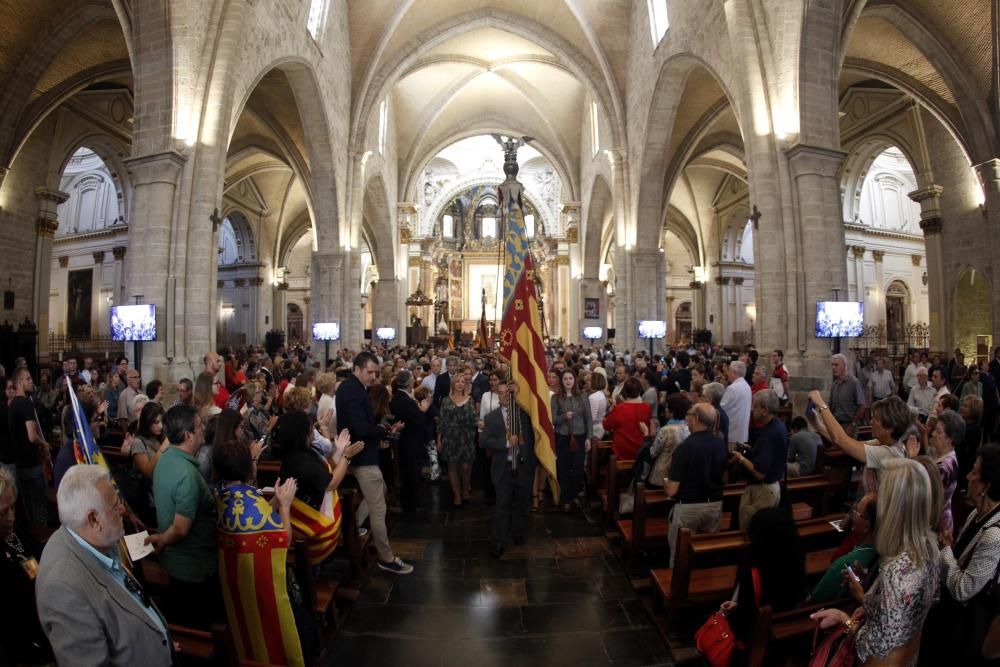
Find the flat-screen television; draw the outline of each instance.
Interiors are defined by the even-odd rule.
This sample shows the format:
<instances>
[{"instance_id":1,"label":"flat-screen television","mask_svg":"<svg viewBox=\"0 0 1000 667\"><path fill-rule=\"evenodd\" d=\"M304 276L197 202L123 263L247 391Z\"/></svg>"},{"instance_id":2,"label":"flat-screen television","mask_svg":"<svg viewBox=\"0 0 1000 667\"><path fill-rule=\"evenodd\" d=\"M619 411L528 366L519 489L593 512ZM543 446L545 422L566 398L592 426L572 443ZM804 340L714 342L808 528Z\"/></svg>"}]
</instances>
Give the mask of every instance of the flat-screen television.
<instances>
[{"instance_id":1,"label":"flat-screen television","mask_svg":"<svg viewBox=\"0 0 1000 667\"><path fill-rule=\"evenodd\" d=\"M124 305L111 307L111 333L114 341L156 341L155 305L151 304L144 304L140 305Z\"/></svg>"},{"instance_id":2,"label":"flat-screen television","mask_svg":"<svg viewBox=\"0 0 1000 667\"><path fill-rule=\"evenodd\" d=\"M857 337L863 335L864 317L864 304L860 302L847 302L828 301L816 303L815 337L822 338Z\"/></svg>"},{"instance_id":3,"label":"flat-screen television","mask_svg":"<svg viewBox=\"0 0 1000 667\"><path fill-rule=\"evenodd\" d=\"M661 339L666 337L667 326L665 321L651 320L640 320L638 323L638 334L639 338L650 339Z\"/></svg>"},{"instance_id":4,"label":"flat-screen television","mask_svg":"<svg viewBox=\"0 0 1000 667\"><path fill-rule=\"evenodd\" d=\"M381 327L376 329L376 339L383 341L387 341L392 340L396 338L396 332L395 328L391 327Z\"/></svg>"},{"instance_id":5,"label":"flat-screen television","mask_svg":"<svg viewBox=\"0 0 1000 667\"><path fill-rule=\"evenodd\" d=\"M335 341L340 339L340 328L338 322L322 322L313 324L312 333L313 340L320 341Z\"/></svg>"},{"instance_id":6,"label":"flat-screen television","mask_svg":"<svg viewBox=\"0 0 1000 667\"><path fill-rule=\"evenodd\" d=\"M582 334L585 339L590 340L594 340L599 339L603 337L603 328L599 326L588 326L583 328Z\"/></svg>"}]
</instances>

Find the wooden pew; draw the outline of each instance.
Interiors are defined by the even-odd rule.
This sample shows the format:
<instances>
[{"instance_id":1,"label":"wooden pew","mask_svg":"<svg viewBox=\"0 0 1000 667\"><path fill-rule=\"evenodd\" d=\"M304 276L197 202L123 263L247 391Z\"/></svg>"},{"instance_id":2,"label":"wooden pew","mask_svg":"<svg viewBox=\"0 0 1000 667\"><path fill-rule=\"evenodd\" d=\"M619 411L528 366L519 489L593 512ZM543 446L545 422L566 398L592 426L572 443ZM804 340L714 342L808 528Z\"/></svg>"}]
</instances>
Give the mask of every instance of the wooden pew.
<instances>
[{"instance_id":1,"label":"wooden pew","mask_svg":"<svg viewBox=\"0 0 1000 667\"><path fill-rule=\"evenodd\" d=\"M604 520L607 527L612 527L617 519L622 488L622 477L626 477L626 474L630 475L635 460L625 460L619 461L613 453L609 457L604 489L598 493L601 497Z\"/></svg>"},{"instance_id":2,"label":"wooden pew","mask_svg":"<svg viewBox=\"0 0 1000 667\"><path fill-rule=\"evenodd\" d=\"M678 541L673 568L654 569L651 573L654 587L660 594L668 614L668 626L680 608L718 601L731 593L736 583L737 567L749 543L743 530L694 535L685 527L678 532ZM840 519L841 515L830 515L796 523L806 554L806 575L809 579L821 576L828 569L835 547L830 544L840 535L828 522L833 519Z\"/></svg>"},{"instance_id":3,"label":"wooden pew","mask_svg":"<svg viewBox=\"0 0 1000 667\"><path fill-rule=\"evenodd\" d=\"M332 625L336 627L338 623L337 612L335 601L339 586L337 582L318 579L315 574L315 570L309 559L307 543L303 540L295 539L293 546L294 568L297 580L301 588L307 606L312 612L321 626Z\"/></svg>"},{"instance_id":4,"label":"wooden pew","mask_svg":"<svg viewBox=\"0 0 1000 667\"><path fill-rule=\"evenodd\" d=\"M607 459L612 452L610 440L601 440L587 453L586 470L586 496L589 498L597 497L601 479L600 480L602 465L606 465Z\"/></svg>"}]
</instances>

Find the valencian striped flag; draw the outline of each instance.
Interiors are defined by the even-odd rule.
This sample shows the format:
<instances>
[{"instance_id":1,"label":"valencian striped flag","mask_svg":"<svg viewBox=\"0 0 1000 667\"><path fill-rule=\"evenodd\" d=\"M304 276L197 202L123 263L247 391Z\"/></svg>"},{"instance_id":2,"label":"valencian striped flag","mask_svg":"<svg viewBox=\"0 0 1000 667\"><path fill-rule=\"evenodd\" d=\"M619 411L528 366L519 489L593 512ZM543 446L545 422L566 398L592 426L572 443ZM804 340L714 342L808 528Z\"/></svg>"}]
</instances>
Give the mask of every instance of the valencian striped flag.
<instances>
[{"instance_id":1,"label":"valencian striped flag","mask_svg":"<svg viewBox=\"0 0 1000 667\"><path fill-rule=\"evenodd\" d=\"M304 660L287 588L286 561L290 540L289 531L283 527L280 516L256 488L245 483L217 488L219 576L230 630L239 660L266 664L304 666Z\"/></svg>"},{"instance_id":2,"label":"valencian striped flag","mask_svg":"<svg viewBox=\"0 0 1000 667\"><path fill-rule=\"evenodd\" d=\"M504 301L500 340L500 353L510 364L513 383L517 386L516 401L529 416L535 434L535 452L538 460L549 476L554 496L559 497L554 451L555 443L548 386L546 381L547 365L542 335L534 268L526 237L520 184L517 180L516 145L511 139L505 145L505 171L509 178L498 188L503 228L505 233L506 265L504 280Z\"/></svg>"}]
</instances>

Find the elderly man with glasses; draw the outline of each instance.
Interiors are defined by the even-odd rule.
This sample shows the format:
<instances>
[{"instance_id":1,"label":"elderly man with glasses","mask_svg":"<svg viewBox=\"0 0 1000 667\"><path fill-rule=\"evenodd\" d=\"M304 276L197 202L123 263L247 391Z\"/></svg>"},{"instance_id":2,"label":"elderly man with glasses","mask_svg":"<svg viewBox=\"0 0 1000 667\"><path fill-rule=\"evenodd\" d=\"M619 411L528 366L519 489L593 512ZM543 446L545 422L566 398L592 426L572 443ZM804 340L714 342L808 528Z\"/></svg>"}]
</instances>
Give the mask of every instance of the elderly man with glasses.
<instances>
[{"instance_id":1,"label":"elderly man with glasses","mask_svg":"<svg viewBox=\"0 0 1000 667\"><path fill-rule=\"evenodd\" d=\"M120 423L124 422L123 428L138 419L138 414L135 409L135 399L137 395L141 393L140 382L141 384L141 377L140 372L136 369L128 369L125 374L126 386L119 394L118 398L117 417Z\"/></svg>"},{"instance_id":2,"label":"elderly man with glasses","mask_svg":"<svg viewBox=\"0 0 1000 667\"><path fill-rule=\"evenodd\" d=\"M717 532L720 528L724 479L729 454L727 444L718 436L719 422L717 409L706 403L696 403L687 413L685 419L690 434L674 451L668 475L665 481L665 491L675 502L670 514L668 537L670 546L670 563L673 567L677 540L680 528L688 528L697 533Z\"/></svg>"}]
</instances>

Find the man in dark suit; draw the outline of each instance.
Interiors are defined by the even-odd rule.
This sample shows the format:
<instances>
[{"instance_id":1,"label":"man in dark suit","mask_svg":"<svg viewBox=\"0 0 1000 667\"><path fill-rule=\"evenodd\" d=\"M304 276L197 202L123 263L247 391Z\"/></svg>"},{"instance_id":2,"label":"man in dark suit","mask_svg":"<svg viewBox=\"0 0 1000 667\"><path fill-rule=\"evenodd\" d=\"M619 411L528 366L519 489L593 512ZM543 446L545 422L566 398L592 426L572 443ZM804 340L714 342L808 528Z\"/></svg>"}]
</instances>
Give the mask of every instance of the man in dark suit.
<instances>
[{"instance_id":1,"label":"man in dark suit","mask_svg":"<svg viewBox=\"0 0 1000 667\"><path fill-rule=\"evenodd\" d=\"M490 390L489 375L483 369L483 360L479 358L474 361L474 366L475 370L472 378L471 389L471 394L472 398L476 404L480 403L484 394Z\"/></svg>"},{"instance_id":2,"label":"man in dark suit","mask_svg":"<svg viewBox=\"0 0 1000 667\"><path fill-rule=\"evenodd\" d=\"M451 378L457 370L459 360L455 357L448 357L446 370L438 375L434 386L433 399L434 417L440 416L440 409L444 398L450 395Z\"/></svg>"},{"instance_id":3,"label":"man in dark suit","mask_svg":"<svg viewBox=\"0 0 1000 667\"><path fill-rule=\"evenodd\" d=\"M172 665L172 645L165 620L140 584L123 568L118 556L117 543L124 534L122 519L124 509L106 469L92 465L75 465L66 473L59 488L57 498L61 528L52 535L44 549L38 571L36 594L38 615L59 665L140 665L147 667Z\"/></svg>"},{"instance_id":4,"label":"man in dark suit","mask_svg":"<svg viewBox=\"0 0 1000 667\"><path fill-rule=\"evenodd\" d=\"M431 404L431 397L427 396L423 401L417 402L413 395L414 375L406 369L399 371L394 380L390 409L393 416L400 422L404 424L399 434L398 448L402 481L401 504L403 512L418 512L418 494L421 478L421 467L426 450L425 446L426 420L425 414Z\"/></svg>"},{"instance_id":5,"label":"man in dark suit","mask_svg":"<svg viewBox=\"0 0 1000 667\"><path fill-rule=\"evenodd\" d=\"M530 417L518 406L511 407L510 402L515 386L502 380L497 388L501 406L484 417L484 429L480 439L480 447L493 450L491 476L496 489L492 543L492 553L495 558L500 558L511 535L515 545L524 542L533 479L537 462L534 450L535 440ZM521 434L515 435L508 433L509 409L517 410L520 417Z\"/></svg>"}]
</instances>

